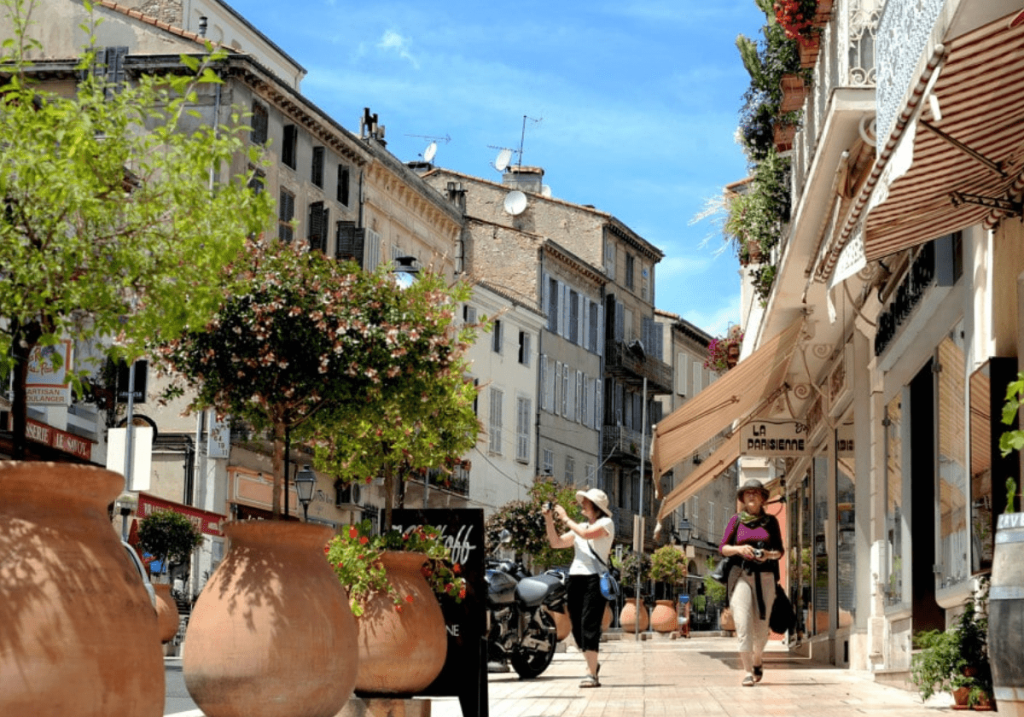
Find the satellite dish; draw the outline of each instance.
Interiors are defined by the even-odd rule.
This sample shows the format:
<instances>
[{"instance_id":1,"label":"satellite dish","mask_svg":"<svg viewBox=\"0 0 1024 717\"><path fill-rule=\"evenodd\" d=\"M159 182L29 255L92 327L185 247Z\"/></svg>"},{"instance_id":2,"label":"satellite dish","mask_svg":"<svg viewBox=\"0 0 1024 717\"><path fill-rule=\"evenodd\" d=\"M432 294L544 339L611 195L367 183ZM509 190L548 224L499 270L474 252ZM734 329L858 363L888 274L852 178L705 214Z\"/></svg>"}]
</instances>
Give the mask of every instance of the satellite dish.
<instances>
[{"instance_id":1,"label":"satellite dish","mask_svg":"<svg viewBox=\"0 0 1024 717\"><path fill-rule=\"evenodd\" d=\"M541 190L542 196L547 197L552 197L552 191L549 185L543 184Z\"/></svg>"},{"instance_id":2,"label":"satellite dish","mask_svg":"<svg viewBox=\"0 0 1024 717\"><path fill-rule=\"evenodd\" d=\"M508 166L512 158L512 151L509 149L502 149L499 153L494 164L495 168L499 171L504 171Z\"/></svg>"},{"instance_id":3,"label":"satellite dish","mask_svg":"<svg viewBox=\"0 0 1024 717\"><path fill-rule=\"evenodd\" d=\"M431 142L425 150L423 156L425 162L431 162L436 154L437 148L437 142Z\"/></svg>"},{"instance_id":4,"label":"satellite dish","mask_svg":"<svg viewBox=\"0 0 1024 717\"><path fill-rule=\"evenodd\" d=\"M525 194L518 190L512 190L506 197L504 201L504 210L509 214L514 216L518 215L524 211L527 205L527 199Z\"/></svg>"}]
</instances>

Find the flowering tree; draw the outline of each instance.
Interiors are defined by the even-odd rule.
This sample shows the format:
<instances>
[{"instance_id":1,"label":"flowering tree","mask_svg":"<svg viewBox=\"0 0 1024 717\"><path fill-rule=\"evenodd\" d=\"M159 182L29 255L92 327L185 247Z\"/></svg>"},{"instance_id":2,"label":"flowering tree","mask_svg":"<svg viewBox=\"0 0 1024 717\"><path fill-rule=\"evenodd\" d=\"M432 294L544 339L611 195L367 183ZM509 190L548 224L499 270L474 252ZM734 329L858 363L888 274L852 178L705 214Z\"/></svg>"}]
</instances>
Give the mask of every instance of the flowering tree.
<instances>
[{"instance_id":1,"label":"flowering tree","mask_svg":"<svg viewBox=\"0 0 1024 717\"><path fill-rule=\"evenodd\" d=\"M33 65L25 59L31 50L46 57L44 48L29 37L31 7L21 0L5 0L0 7L0 192L0 318L0 379L13 375L14 458L25 457L26 385L29 360L36 347L51 347L66 338L102 343L99 350L131 359L141 355L144 336L173 333L209 314L213 281L223 264L242 248L245 235L268 226L274 213L269 198L248 187L251 176L228 176L231 158L245 149L246 128L236 113L230 126L194 123L188 114L204 84L221 82L212 70L225 53L215 52L202 59L182 57L182 75L138 78L131 84L110 85L94 49L87 49L78 63L81 80L70 97L53 93L33 81ZM68 376L80 390L86 368ZM247 159L259 167L260 157L254 152Z\"/></svg>"},{"instance_id":2,"label":"flowering tree","mask_svg":"<svg viewBox=\"0 0 1024 717\"><path fill-rule=\"evenodd\" d=\"M586 520L575 498L577 488L570 486L563 487L553 481L538 478L530 490L530 499L513 501L502 506L488 518L485 524L485 548L489 554L502 547L501 537L502 531L508 531L510 538L508 545L519 554L529 556L535 568L546 568L556 565L568 565L573 559L573 549L552 549L548 542L542 511L543 504L549 501L563 506L574 521ZM559 526L555 523L560 533L565 531L564 526Z\"/></svg>"},{"instance_id":3,"label":"flowering tree","mask_svg":"<svg viewBox=\"0 0 1024 717\"><path fill-rule=\"evenodd\" d=\"M394 479L396 464L435 468L472 446L480 427L472 410L474 387L464 376L464 351L473 335L471 326L457 332L451 325L455 303L468 291L459 285L449 290L442 277L428 272L410 288L402 289L384 266L375 273L362 272L356 264L335 261L301 243L287 245L275 240L250 243L245 261L230 269L223 283L222 303L214 318L204 329L187 333L161 346L159 354L196 394L191 408L210 408L248 420L257 429L271 429L274 439L273 514L280 515L283 483L283 450L286 431L316 447L315 466L346 481L369 480L382 473ZM389 479L389 508L394 486Z\"/></svg>"}]
</instances>

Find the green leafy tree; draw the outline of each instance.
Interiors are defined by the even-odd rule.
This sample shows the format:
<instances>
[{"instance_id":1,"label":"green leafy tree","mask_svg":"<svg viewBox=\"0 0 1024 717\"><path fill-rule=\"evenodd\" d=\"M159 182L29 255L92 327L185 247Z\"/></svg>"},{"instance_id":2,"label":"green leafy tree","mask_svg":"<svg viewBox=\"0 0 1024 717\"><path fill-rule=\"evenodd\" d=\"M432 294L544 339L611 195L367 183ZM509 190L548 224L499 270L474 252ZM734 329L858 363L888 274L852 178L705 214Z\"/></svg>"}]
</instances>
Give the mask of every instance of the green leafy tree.
<instances>
[{"instance_id":1,"label":"green leafy tree","mask_svg":"<svg viewBox=\"0 0 1024 717\"><path fill-rule=\"evenodd\" d=\"M530 490L528 499L509 502L487 518L485 525L485 548L489 554L501 547L501 531L508 531L510 538L508 546L520 555L530 556L535 568L544 569L557 565L568 565L573 560L573 549L552 549L548 541L542 511L545 503L549 502L563 506L573 521L584 521L585 517L575 499L577 488L570 486L562 486L550 479L537 478ZM556 528L561 534L568 530L566 526L558 524L556 519Z\"/></svg>"},{"instance_id":2,"label":"green leafy tree","mask_svg":"<svg viewBox=\"0 0 1024 717\"><path fill-rule=\"evenodd\" d=\"M651 557L651 578L656 581L674 585L682 584L687 575L685 554L677 546L666 545L654 551Z\"/></svg>"},{"instance_id":3,"label":"green leafy tree","mask_svg":"<svg viewBox=\"0 0 1024 717\"><path fill-rule=\"evenodd\" d=\"M194 549L202 545L204 541L202 533L185 515L169 510L161 510L154 512L139 522L138 531L140 547L161 561L163 573L167 571L168 563L187 564Z\"/></svg>"},{"instance_id":4,"label":"green leafy tree","mask_svg":"<svg viewBox=\"0 0 1024 717\"><path fill-rule=\"evenodd\" d=\"M205 87L220 82L215 69L225 53L217 51L200 58L182 56L180 74L140 77L121 85L108 84L105 72L93 72L99 60L93 47L86 48L77 66L81 78L73 95L55 94L34 80L29 54L48 50L31 37L31 3L26 0L3 0L0 13L0 169L0 317L0 377L13 376L14 456L25 457L26 383L29 360L35 349L51 347L66 338L97 344L95 350L132 360L142 355L146 336L173 334L188 324L205 321L213 305L217 271L241 249L245 236L268 227L274 213L270 199L249 187L252 175L230 174L231 160L244 155L247 165L261 166L260 153L246 143L242 114L233 112L229 124L196 122L192 114ZM89 369L78 366L69 377L79 392ZM53 369L67 369L55 357Z\"/></svg>"}]
</instances>

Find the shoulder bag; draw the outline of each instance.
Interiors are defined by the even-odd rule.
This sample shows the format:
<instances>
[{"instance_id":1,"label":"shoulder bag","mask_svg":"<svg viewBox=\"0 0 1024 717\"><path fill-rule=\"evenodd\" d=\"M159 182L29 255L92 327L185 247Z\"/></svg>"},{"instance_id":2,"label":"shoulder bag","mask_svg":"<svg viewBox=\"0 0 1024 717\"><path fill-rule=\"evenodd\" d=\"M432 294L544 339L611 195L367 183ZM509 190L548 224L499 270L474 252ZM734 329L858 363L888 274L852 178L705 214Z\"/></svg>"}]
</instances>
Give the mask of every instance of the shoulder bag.
<instances>
[{"instance_id":1,"label":"shoulder bag","mask_svg":"<svg viewBox=\"0 0 1024 717\"><path fill-rule=\"evenodd\" d=\"M606 600L611 602L617 600L621 591L618 581L618 570L609 567L598 555L594 549L593 544L588 539L587 544L592 554L602 566L604 569L599 578L600 590L602 595Z\"/></svg>"},{"instance_id":2,"label":"shoulder bag","mask_svg":"<svg viewBox=\"0 0 1024 717\"><path fill-rule=\"evenodd\" d=\"M720 559L713 571L709 574L712 579L724 585L727 583L729 573L734 561L733 560L734 556L728 556ZM733 544L738 530L738 520L737 522L726 544Z\"/></svg>"},{"instance_id":3,"label":"shoulder bag","mask_svg":"<svg viewBox=\"0 0 1024 717\"><path fill-rule=\"evenodd\" d=\"M772 632L781 635L791 630L795 622L795 613L791 602L785 590L782 585L777 583L776 586L776 592L769 619L769 626Z\"/></svg>"}]
</instances>

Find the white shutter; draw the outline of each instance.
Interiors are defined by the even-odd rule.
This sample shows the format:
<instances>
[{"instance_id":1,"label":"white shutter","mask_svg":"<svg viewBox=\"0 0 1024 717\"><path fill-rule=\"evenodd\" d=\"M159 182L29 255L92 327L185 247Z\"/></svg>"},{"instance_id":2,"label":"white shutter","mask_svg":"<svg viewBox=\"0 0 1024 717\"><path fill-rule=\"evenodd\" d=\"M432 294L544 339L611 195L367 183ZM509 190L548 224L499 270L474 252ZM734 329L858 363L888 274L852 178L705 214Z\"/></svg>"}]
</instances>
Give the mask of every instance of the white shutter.
<instances>
[{"instance_id":1,"label":"white shutter","mask_svg":"<svg viewBox=\"0 0 1024 717\"><path fill-rule=\"evenodd\" d=\"M499 389L491 388L490 393L489 434L489 448L490 452L500 455L502 452L502 393Z\"/></svg>"},{"instance_id":2,"label":"white shutter","mask_svg":"<svg viewBox=\"0 0 1024 717\"><path fill-rule=\"evenodd\" d=\"M700 362L694 361L692 365L692 375L693 381L691 387L691 392L692 396L696 396L702 389L702 372L703 368Z\"/></svg>"},{"instance_id":3,"label":"white shutter","mask_svg":"<svg viewBox=\"0 0 1024 717\"><path fill-rule=\"evenodd\" d=\"M597 306L598 314L598 344L597 351L598 355L603 356L603 352L605 340L605 329L604 308L603 303Z\"/></svg>"},{"instance_id":4,"label":"white shutter","mask_svg":"<svg viewBox=\"0 0 1024 717\"><path fill-rule=\"evenodd\" d=\"M560 331L560 335L567 340L570 334L569 327L570 314L569 301L569 288L566 284L559 282L560 296L560 314L563 319L560 323L559 327Z\"/></svg>"},{"instance_id":5,"label":"white shutter","mask_svg":"<svg viewBox=\"0 0 1024 717\"><path fill-rule=\"evenodd\" d=\"M548 323L547 325L550 331L551 322L550 311L550 292L549 275L545 273L542 280L542 310L547 317L548 315Z\"/></svg>"},{"instance_id":6,"label":"white shutter","mask_svg":"<svg viewBox=\"0 0 1024 717\"><path fill-rule=\"evenodd\" d=\"M549 361L546 368L547 372L547 384L546 388L547 394L547 403L549 412L554 413L556 412L555 400L555 388L556 374L554 368L554 362L550 360Z\"/></svg>"},{"instance_id":7,"label":"white shutter","mask_svg":"<svg viewBox=\"0 0 1024 717\"><path fill-rule=\"evenodd\" d=\"M594 407L594 414L595 418L594 423L594 427L599 429L601 427L603 420L603 398L602 381L596 378L595 382Z\"/></svg>"},{"instance_id":8,"label":"white shutter","mask_svg":"<svg viewBox=\"0 0 1024 717\"><path fill-rule=\"evenodd\" d=\"M539 364L538 368L539 376L538 385L539 383L540 403L540 410L544 411L548 410L548 404L546 388L546 377L548 370L546 363L546 356L541 354L539 358Z\"/></svg>"},{"instance_id":9,"label":"white shutter","mask_svg":"<svg viewBox=\"0 0 1024 717\"><path fill-rule=\"evenodd\" d=\"M577 400L577 393L574 372L570 370L567 373L567 388L566 412L565 414L567 419L572 421L576 420L575 412ZM567 364L564 368L568 369Z\"/></svg>"},{"instance_id":10,"label":"white shutter","mask_svg":"<svg viewBox=\"0 0 1024 717\"><path fill-rule=\"evenodd\" d=\"M552 413L558 415L562 414L560 402L562 373L562 363L556 360L554 370L554 374L552 394Z\"/></svg>"},{"instance_id":11,"label":"white shutter","mask_svg":"<svg viewBox=\"0 0 1024 717\"><path fill-rule=\"evenodd\" d=\"M575 408L575 414L574 419L578 422L582 422L583 416L583 411L585 403L585 399L583 379L583 375L582 371L576 371L576 395L574 404Z\"/></svg>"},{"instance_id":12,"label":"white shutter","mask_svg":"<svg viewBox=\"0 0 1024 717\"><path fill-rule=\"evenodd\" d=\"M689 384L690 358L688 354L684 352L677 352L676 377L676 393L681 396L689 398Z\"/></svg>"},{"instance_id":13,"label":"white shutter","mask_svg":"<svg viewBox=\"0 0 1024 717\"><path fill-rule=\"evenodd\" d=\"M370 272L374 271L381 262L381 234L371 229L367 228L365 232L364 253L364 266L366 271Z\"/></svg>"}]
</instances>

